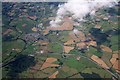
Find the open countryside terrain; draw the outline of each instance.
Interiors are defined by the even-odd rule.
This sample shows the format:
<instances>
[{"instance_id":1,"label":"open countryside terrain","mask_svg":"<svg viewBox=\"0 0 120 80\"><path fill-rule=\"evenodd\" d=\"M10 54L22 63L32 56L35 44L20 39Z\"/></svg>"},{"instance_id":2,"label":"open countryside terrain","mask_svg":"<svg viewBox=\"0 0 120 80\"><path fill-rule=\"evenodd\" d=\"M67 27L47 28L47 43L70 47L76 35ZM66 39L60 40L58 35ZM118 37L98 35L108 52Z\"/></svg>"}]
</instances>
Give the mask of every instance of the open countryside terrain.
<instances>
[{"instance_id":1,"label":"open countryside terrain","mask_svg":"<svg viewBox=\"0 0 120 80\"><path fill-rule=\"evenodd\" d=\"M71 19L71 17L67 16L64 17L62 22L59 27L48 27L50 26L49 22L55 18L58 7L59 4L63 4L64 3L52 3L48 2L44 3L40 2L36 3L25 2L17 3L9 3L5 2L3 3L2 4L2 24L3 22L2 29L2 70L3 72L2 77L5 78L86 78L108 78L111 80L120 78L120 65L119 52L120 52L118 36L120 36L120 28L118 25L120 22L120 12L117 10L119 9L119 5L109 8L101 8L98 12L97 10L96 14L92 19L90 16L86 16L85 19L88 20L81 23L76 22L76 21Z\"/></svg>"}]
</instances>

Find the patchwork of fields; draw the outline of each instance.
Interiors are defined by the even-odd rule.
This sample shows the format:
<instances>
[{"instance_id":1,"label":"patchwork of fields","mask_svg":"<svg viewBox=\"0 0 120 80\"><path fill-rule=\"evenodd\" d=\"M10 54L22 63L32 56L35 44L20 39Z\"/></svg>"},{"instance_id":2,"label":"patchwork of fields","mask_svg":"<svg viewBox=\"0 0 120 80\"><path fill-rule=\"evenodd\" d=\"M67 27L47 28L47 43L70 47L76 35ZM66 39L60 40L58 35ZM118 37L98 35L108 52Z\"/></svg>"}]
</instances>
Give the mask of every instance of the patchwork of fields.
<instances>
[{"instance_id":1,"label":"patchwork of fields","mask_svg":"<svg viewBox=\"0 0 120 80\"><path fill-rule=\"evenodd\" d=\"M2 4L2 19L3 23L2 28L2 62L3 78L59 78L104 78L115 79L120 78L120 67L119 62L120 64L119 53L120 50L119 45L119 41L118 37L120 36L120 28L118 25L120 21L120 15L118 10L119 6L117 5L113 7L104 9L104 8L97 11L93 19L89 16L85 17L87 21L80 23L75 22L75 20L72 20L70 16L66 16L62 19L65 21L61 23L59 27L50 27L49 24L50 20L55 18L56 14L55 14L58 8L58 5L63 3L32 3L28 2L24 3L9 3L5 2L3 3Z\"/></svg>"}]
</instances>

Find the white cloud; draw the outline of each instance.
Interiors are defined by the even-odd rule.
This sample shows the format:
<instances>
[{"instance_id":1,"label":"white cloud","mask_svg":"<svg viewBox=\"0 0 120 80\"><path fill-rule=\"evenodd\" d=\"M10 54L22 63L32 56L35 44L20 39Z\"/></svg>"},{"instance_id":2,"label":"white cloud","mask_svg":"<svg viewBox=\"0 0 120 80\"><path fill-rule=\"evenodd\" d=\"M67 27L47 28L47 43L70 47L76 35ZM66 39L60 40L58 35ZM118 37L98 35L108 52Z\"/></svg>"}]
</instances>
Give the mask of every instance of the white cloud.
<instances>
[{"instance_id":1,"label":"white cloud","mask_svg":"<svg viewBox=\"0 0 120 80\"><path fill-rule=\"evenodd\" d=\"M108 7L115 6L113 5L117 3L117 1L115 0L68 0L68 2L64 4L60 5L59 4L59 9L58 9L56 18L53 22L52 20L51 26L56 25L62 21L61 19L66 15L69 15L67 14L72 15L70 16L74 19L79 19L77 20L82 21L84 17L88 14L91 14L92 16L96 14L94 13L100 8L104 7Z\"/></svg>"}]
</instances>

